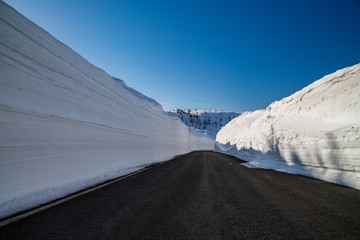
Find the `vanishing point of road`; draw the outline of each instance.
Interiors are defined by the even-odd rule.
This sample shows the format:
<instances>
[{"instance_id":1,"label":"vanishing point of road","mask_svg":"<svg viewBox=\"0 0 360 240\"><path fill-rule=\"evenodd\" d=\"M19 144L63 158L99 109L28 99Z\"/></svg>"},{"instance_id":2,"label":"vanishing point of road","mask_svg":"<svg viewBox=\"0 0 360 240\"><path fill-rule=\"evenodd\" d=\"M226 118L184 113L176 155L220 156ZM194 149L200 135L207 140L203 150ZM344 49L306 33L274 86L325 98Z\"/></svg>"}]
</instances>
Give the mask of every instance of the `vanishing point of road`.
<instances>
[{"instance_id":1,"label":"vanishing point of road","mask_svg":"<svg viewBox=\"0 0 360 240\"><path fill-rule=\"evenodd\" d=\"M328 239L360 239L360 191L313 179L269 170L245 168L240 160L223 154L211 152L194 152L152 167L147 170L97 190L73 199L0 228L0 239L152 239Z\"/></svg>"}]
</instances>

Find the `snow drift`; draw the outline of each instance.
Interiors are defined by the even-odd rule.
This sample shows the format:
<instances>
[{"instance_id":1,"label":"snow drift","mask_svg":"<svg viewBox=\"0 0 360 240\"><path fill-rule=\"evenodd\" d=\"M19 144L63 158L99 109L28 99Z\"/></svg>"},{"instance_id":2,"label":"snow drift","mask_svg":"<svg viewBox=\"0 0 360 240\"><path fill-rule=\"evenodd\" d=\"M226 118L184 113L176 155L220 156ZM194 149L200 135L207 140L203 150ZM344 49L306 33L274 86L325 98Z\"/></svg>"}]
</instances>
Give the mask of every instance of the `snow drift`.
<instances>
[{"instance_id":1,"label":"snow drift","mask_svg":"<svg viewBox=\"0 0 360 240\"><path fill-rule=\"evenodd\" d=\"M213 149L214 141L202 135L192 133L179 119L171 117L164 113L160 104L129 87L121 80L115 79L89 63L85 59L1 1L0 6L0 133L0 217L4 217L90 186L105 180L120 176L155 162L169 159L176 155L183 154L193 150Z\"/></svg>"},{"instance_id":2,"label":"snow drift","mask_svg":"<svg viewBox=\"0 0 360 240\"><path fill-rule=\"evenodd\" d=\"M288 97L273 103L265 110L244 113L232 121L219 131L216 138L215 150L235 156L247 161L246 166L275 169L281 171L313 177L355 188L360 189L360 64L337 71L337 72L326 76Z\"/></svg>"}]
</instances>

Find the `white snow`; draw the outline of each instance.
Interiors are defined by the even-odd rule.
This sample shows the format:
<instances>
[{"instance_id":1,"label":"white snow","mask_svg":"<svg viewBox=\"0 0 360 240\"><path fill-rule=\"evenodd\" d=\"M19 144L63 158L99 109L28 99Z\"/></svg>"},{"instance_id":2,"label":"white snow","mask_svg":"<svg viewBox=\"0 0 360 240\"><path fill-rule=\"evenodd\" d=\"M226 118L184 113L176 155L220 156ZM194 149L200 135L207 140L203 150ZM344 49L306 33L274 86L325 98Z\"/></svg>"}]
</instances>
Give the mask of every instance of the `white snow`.
<instances>
[{"instance_id":1,"label":"white snow","mask_svg":"<svg viewBox=\"0 0 360 240\"><path fill-rule=\"evenodd\" d=\"M229 154L248 161L244 166L273 169L290 173L304 175L355 188L360 190L360 63L328 75L286 98L271 104L267 109L244 113L221 129L216 137L215 150Z\"/></svg>"},{"instance_id":2,"label":"white snow","mask_svg":"<svg viewBox=\"0 0 360 240\"><path fill-rule=\"evenodd\" d=\"M182 154L195 150L213 150L214 140L198 133L193 133L178 119L164 113L160 104L129 87L121 80L113 78L100 69L92 65L79 55L14 10L2 1L0 1L0 153L0 218L7 216L66 195L106 180L120 176L144 167L149 164L170 159L176 155Z\"/></svg>"}]
</instances>

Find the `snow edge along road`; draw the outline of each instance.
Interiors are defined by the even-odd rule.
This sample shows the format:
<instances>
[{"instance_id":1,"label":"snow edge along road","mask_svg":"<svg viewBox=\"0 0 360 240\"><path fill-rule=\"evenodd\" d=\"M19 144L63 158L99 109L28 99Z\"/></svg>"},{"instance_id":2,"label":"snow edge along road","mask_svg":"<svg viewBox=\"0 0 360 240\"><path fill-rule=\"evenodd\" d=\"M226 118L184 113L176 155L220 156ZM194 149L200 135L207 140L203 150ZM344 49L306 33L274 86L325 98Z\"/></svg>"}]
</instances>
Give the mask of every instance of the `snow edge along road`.
<instances>
[{"instance_id":1,"label":"snow edge along road","mask_svg":"<svg viewBox=\"0 0 360 240\"><path fill-rule=\"evenodd\" d=\"M4 218L0 220L0 227L2 227L27 217L45 210L73 199L97 190L125 179L134 176L147 170L151 168L168 162L174 160L180 156L176 156L169 160L161 162L151 164L133 172L127 174L114 179L103 182L96 185L69 195L41 205L36 207Z\"/></svg>"}]
</instances>

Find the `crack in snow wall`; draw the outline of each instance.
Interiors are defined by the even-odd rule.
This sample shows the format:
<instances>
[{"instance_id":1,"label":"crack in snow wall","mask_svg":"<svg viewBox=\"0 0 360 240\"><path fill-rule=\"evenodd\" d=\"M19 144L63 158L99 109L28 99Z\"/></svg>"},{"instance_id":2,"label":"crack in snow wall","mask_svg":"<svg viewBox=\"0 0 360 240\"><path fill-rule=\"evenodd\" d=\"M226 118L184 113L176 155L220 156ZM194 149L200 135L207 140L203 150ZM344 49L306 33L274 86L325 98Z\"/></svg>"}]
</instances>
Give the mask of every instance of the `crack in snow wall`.
<instances>
[{"instance_id":1,"label":"crack in snow wall","mask_svg":"<svg viewBox=\"0 0 360 240\"><path fill-rule=\"evenodd\" d=\"M360 190L360 63L351 67L340 70L321 79L288 97L271 104L267 109L244 113L237 118L233 120L220 130L216 137L215 150L235 156L249 162L245 166L273 169L290 173L304 175L355 188Z\"/></svg>"},{"instance_id":2,"label":"crack in snow wall","mask_svg":"<svg viewBox=\"0 0 360 240\"><path fill-rule=\"evenodd\" d=\"M152 163L170 159L175 156L195 150L213 150L214 140L202 135L192 133L179 119L171 117L164 113L160 104L155 101L128 87L120 80L114 79L102 70L92 65L78 54L1 1L0 6L0 133L0 217L4 217L66 195L106 180L129 173Z\"/></svg>"}]
</instances>

